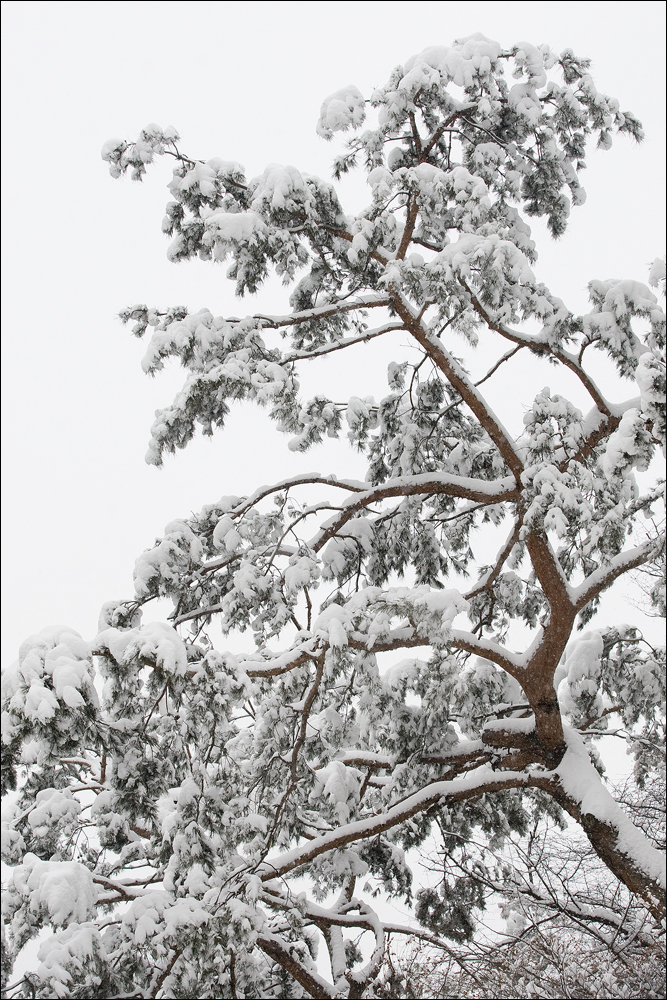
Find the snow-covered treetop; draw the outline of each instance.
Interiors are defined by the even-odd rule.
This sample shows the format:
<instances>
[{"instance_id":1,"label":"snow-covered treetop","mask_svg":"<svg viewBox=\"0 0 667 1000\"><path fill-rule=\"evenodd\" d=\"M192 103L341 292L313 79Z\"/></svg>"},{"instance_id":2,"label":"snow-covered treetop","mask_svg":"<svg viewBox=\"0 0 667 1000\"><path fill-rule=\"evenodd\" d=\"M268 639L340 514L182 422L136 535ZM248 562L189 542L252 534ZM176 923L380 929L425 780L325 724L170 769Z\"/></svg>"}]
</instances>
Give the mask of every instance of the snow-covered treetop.
<instances>
[{"instance_id":1,"label":"snow-covered treetop","mask_svg":"<svg viewBox=\"0 0 667 1000\"><path fill-rule=\"evenodd\" d=\"M8 915L14 952L46 922L58 930L41 948L36 996L90 996L373 996L389 935L416 933L437 947L449 947L435 932L386 924L364 894L364 879L409 899L412 876L403 851L421 845L436 828L453 844L479 829L496 844L540 814L569 812L609 869L658 919L664 912L663 858L609 794L591 758L591 740L603 734L614 711L634 735L640 777L652 768L646 748L663 739L664 654L631 625L593 621L601 595L622 575L642 567L653 573L652 604L664 610L664 539L658 509L665 485L645 475L665 440L665 315L652 289L664 281L664 263L656 259L648 280L591 280L589 313L577 315L533 274L536 251L527 219L541 215L557 237L584 196L579 180L589 142L608 150L614 132L641 139L639 122L594 87L586 60L521 43L510 50L475 35L412 57L367 98L350 85L323 101L317 131L324 139L350 133L334 164L334 178L358 166L366 170L371 200L357 215L346 214L332 183L274 163L250 181L237 161L188 158L174 129L148 125L135 142L113 139L101 151L114 177L142 178L157 155L175 160L165 220L169 259L223 262L239 296L254 292L274 271L292 289L283 315L214 316L210 311L133 305L120 313L140 338L150 331L143 367L151 375L176 358L187 372L183 389L154 422L147 461L158 464L194 437L221 428L234 401L251 400L265 406L296 452L343 434L368 459L366 478L294 474L245 496L226 495L192 516L174 520L136 562L134 596L104 605L98 637L88 643L70 629L51 629L29 639L3 677L8 775L21 775L20 793L7 829ZM380 337L388 344L385 397L301 396L298 368ZM514 364L527 352L566 373L590 400L585 413L560 392L518 383ZM523 395L524 424L508 428L489 405L483 385L493 377ZM613 400L603 393L587 360L597 351L612 359L620 376ZM220 652L214 647L212 623L233 643L240 629L255 634L255 652ZM501 532L494 560L475 558L474 532L484 524ZM170 623L142 623L146 605L165 596L174 603ZM479 344L490 362L481 378L454 352L461 339L468 354ZM372 934L370 957L363 965L346 930ZM456 941L475 925L450 917L440 923ZM329 952L330 978L313 961L318 938Z\"/></svg>"}]
</instances>

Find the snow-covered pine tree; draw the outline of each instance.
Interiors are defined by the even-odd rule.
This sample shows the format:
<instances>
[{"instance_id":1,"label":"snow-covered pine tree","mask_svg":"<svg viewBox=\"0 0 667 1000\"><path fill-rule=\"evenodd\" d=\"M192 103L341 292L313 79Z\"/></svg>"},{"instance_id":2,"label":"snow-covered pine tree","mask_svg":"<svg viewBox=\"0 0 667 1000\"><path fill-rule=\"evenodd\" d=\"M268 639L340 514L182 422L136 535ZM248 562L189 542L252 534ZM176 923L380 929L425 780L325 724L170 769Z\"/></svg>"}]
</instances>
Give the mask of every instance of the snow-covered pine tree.
<instances>
[{"instance_id":1,"label":"snow-covered pine tree","mask_svg":"<svg viewBox=\"0 0 667 1000\"><path fill-rule=\"evenodd\" d=\"M592 621L602 592L631 570L660 563L663 540L655 520L663 483L636 482L664 438L665 317L651 289L634 280L590 281L591 312L576 316L530 269L537 256L526 216L543 217L556 238L585 194L578 181L590 140L607 149L616 131L641 139L639 122L594 87L585 60L522 43L509 50L477 34L448 47L432 47L393 70L388 83L366 98L350 85L323 102L318 133L352 132L333 174L365 168L373 201L355 217L346 214L331 183L275 164L250 181L238 163L185 157L174 130L148 126L136 142L110 141L102 151L114 177L141 178L157 155L175 159L166 219L171 260L227 261L238 295L255 291L271 271L293 286L286 313L228 319L201 312L136 306L121 313L138 337L151 330L144 368L152 374L174 357L188 370L182 393L156 417L149 462L221 427L233 400L252 400L267 408L296 451L344 433L369 459L366 479L294 475L245 497L229 496L168 527L136 564L134 598L106 605L93 643L64 627L28 638L4 678L6 783L19 786L3 847L11 871L5 907L8 962L42 926L52 926L23 994L39 997L371 997L391 935L414 936L450 948L434 931L385 922L364 887L367 882L409 899L412 877L404 856L437 830L454 840L476 831L498 843L541 810L564 811L581 825L600 860L659 919L664 913L663 857L610 794L596 767L592 742L613 710L653 742L661 736L664 651L650 647L635 627ZM382 336L391 359L385 398L300 398L297 369ZM484 398L491 378L514 387L515 361L529 353L581 384L591 405L584 415L563 395L521 387L527 409L523 428L506 427ZM257 652L234 655L214 649L207 630L214 619L225 635L252 629ZM608 400L592 376L595 351L611 357L626 385ZM487 566L474 559L470 533L482 523L498 529L497 557ZM439 921L452 938L464 936L475 900L453 890L456 913ZM480 341L495 363L475 379L456 352ZM174 601L171 623L142 621L143 608L164 596ZM355 941L365 931L372 942L361 958ZM648 282L655 287L665 274L658 260ZM314 961L318 941L329 963Z\"/></svg>"}]
</instances>

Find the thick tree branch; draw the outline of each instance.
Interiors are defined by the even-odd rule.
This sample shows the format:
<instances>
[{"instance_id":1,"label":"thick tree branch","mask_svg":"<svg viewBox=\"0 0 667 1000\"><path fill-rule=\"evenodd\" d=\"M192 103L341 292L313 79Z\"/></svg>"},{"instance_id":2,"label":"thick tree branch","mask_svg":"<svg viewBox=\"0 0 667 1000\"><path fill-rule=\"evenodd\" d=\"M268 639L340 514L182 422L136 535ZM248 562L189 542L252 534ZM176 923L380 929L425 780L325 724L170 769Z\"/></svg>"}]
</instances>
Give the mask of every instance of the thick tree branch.
<instances>
[{"instance_id":1,"label":"thick tree branch","mask_svg":"<svg viewBox=\"0 0 667 1000\"><path fill-rule=\"evenodd\" d=\"M412 235L414 231L418 213L418 200L414 196L409 203L405 225L399 246L396 253L396 259L401 260L404 258L411 241Z\"/></svg>"},{"instance_id":2,"label":"thick tree branch","mask_svg":"<svg viewBox=\"0 0 667 1000\"><path fill-rule=\"evenodd\" d=\"M513 474L518 481L523 470L523 463L517 451L512 437L458 364L452 357L435 334L425 330L410 306L397 289L390 288L395 309L407 328L456 390L493 441Z\"/></svg>"},{"instance_id":3,"label":"thick tree branch","mask_svg":"<svg viewBox=\"0 0 667 1000\"><path fill-rule=\"evenodd\" d=\"M289 944L278 936L265 931L258 935L257 942L266 955L283 967L307 991L309 995L317 1000L331 1000L335 995L334 987L315 973L307 969L295 954L293 949L289 949Z\"/></svg>"},{"instance_id":4,"label":"thick tree branch","mask_svg":"<svg viewBox=\"0 0 667 1000\"><path fill-rule=\"evenodd\" d=\"M465 107L453 114L449 117L436 129L427 145L422 149L421 156L421 162L425 162L429 155L433 150L440 139L450 126L466 111Z\"/></svg>"},{"instance_id":5,"label":"thick tree branch","mask_svg":"<svg viewBox=\"0 0 667 1000\"><path fill-rule=\"evenodd\" d=\"M452 647L478 655L495 663L500 666L513 677L522 678L524 673L523 656L514 653L492 640L476 636L469 632L453 629L450 633Z\"/></svg>"},{"instance_id":6,"label":"thick tree branch","mask_svg":"<svg viewBox=\"0 0 667 1000\"><path fill-rule=\"evenodd\" d=\"M327 476L321 476L318 472L309 474L298 474L280 481L274 484L260 487L249 497L241 501L233 510L229 512L229 516L235 518L241 516L249 509L265 498L277 492L282 492L296 486L313 484L333 487L346 490L350 492L363 493L368 490L368 482L352 480L340 480L335 475Z\"/></svg>"},{"instance_id":7,"label":"thick tree branch","mask_svg":"<svg viewBox=\"0 0 667 1000\"><path fill-rule=\"evenodd\" d=\"M384 484L348 500L343 506L342 513L323 526L309 544L315 551L319 551L327 541L339 531L345 523L362 510L372 504L391 497L410 496L447 495L489 505L518 499L520 494L514 483L509 477L503 480L489 481L450 475L442 473L437 475L425 474L386 481Z\"/></svg>"},{"instance_id":8,"label":"thick tree branch","mask_svg":"<svg viewBox=\"0 0 667 1000\"><path fill-rule=\"evenodd\" d=\"M581 825L598 856L628 889L642 898L655 917L660 921L665 915L665 854L653 847L639 828L635 826L604 786L591 760L582 738L573 730L566 731L568 749L554 775L532 775L532 782L546 791Z\"/></svg>"},{"instance_id":9,"label":"thick tree branch","mask_svg":"<svg viewBox=\"0 0 667 1000\"><path fill-rule=\"evenodd\" d=\"M583 464L592 456L594 449L612 434L619 426L621 419L621 415L615 414L607 417L600 412L600 420L596 428L589 433L575 454L566 458L559 462L558 467L561 472L566 471L571 461Z\"/></svg>"},{"instance_id":10,"label":"thick tree branch","mask_svg":"<svg viewBox=\"0 0 667 1000\"><path fill-rule=\"evenodd\" d=\"M399 805L388 808L386 812L368 819L347 824L306 844L264 861L258 871L263 881L270 881L292 872L323 854L342 847L357 840L368 839L395 827L415 815L439 803L458 802L477 797L483 794L508 788L525 787L528 779L526 774L507 772L500 775L486 766L463 779L437 781L409 796Z\"/></svg>"},{"instance_id":11,"label":"thick tree branch","mask_svg":"<svg viewBox=\"0 0 667 1000\"><path fill-rule=\"evenodd\" d=\"M279 676L292 670L310 661L317 661L321 651L316 646L316 641L312 640L294 649L290 650L267 661L252 660L250 656L242 662L243 668L249 677L255 678Z\"/></svg>"},{"instance_id":12,"label":"thick tree branch","mask_svg":"<svg viewBox=\"0 0 667 1000\"><path fill-rule=\"evenodd\" d=\"M346 230L335 227L324 225L321 227L332 235L344 240L347 242L352 243L354 238L353 234ZM385 266L389 262L390 258L377 250L373 250L367 255L372 259Z\"/></svg>"},{"instance_id":13,"label":"thick tree branch","mask_svg":"<svg viewBox=\"0 0 667 1000\"><path fill-rule=\"evenodd\" d=\"M664 535L657 539L649 539L641 545L623 552L612 558L607 566L602 566L591 574L577 588L569 587L569 596L574 608L577 612L608 587L623 574L644 564L657 555L664 544Z\"/></svg>"},{"instance_id":14,"label":"thick tree branch","mask_svg":"<svg viewBox=\"0 0 667 1000\"><path fill-rule=\"evenodd\" d=\"M566 620L570 619L572 614L572 604L568 584L556 555L544 532L531 530L526 532L525 543L535 572L550 606L552 616L560 614Z\"/></svg>"}]
</instances>

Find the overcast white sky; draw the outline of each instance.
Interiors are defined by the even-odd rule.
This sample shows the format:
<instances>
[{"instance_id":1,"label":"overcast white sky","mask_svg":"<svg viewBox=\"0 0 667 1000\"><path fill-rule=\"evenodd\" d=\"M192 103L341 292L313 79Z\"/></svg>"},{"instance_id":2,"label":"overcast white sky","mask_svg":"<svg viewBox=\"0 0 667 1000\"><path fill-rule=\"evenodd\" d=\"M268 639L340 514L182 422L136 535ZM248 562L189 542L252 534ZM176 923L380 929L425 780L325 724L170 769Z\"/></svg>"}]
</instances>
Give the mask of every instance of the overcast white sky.
<instances>
[{"instance_id":1,"label":"overcast white sky","mask_svg":"<svg viewBox=\"0 0 667 1000\"><path fill-rule=\"evenodd\" d=\"M242 493L297 468L344 472L341 450L295 457L264 419L245 407L212 442L199 440L158 471L142 461L154 409L169 402L182 377L174 372L150 382L138 366L144 348L117 321L118 309L138 301L160 306L180 304L231 315L287 305L281 288L269 287L259 302L237 303L221 269L197 262L169 265L160 228L170 167L161 163L142 185L111 180L98 152L108 137L134 137L147 122L175 125L190 156L237 159L253 177L269 162L290 163L328 178L333 150L313 130L323 97L352 81L364 92L385 81L394 65L426 47L479 31L507 46L523 39L591 56L597 87L616 96L644 122L648 140L640 147L620 138L609 153L593 155L585 178L588 204L574 212L568 234L557 245L540 236L540 276L575 309L585 308L587 281L612 276L646 279L648 264L664 250L664 3L372 3L78 2L4 2L4 462L4 661L14 658L21 639L48 624L68 624L89 638L94 635L98 610L104 600L131 596L133 559L161 532L164 524L228 493ZM544 382L537 384L510 387L513 405L528 402ZM381 362L355 390L364 396L384 380ZM347 194L358 202L360 189L352 181ZM376 355L364 354L365 368Z\"/></svg>"}]
</instances>

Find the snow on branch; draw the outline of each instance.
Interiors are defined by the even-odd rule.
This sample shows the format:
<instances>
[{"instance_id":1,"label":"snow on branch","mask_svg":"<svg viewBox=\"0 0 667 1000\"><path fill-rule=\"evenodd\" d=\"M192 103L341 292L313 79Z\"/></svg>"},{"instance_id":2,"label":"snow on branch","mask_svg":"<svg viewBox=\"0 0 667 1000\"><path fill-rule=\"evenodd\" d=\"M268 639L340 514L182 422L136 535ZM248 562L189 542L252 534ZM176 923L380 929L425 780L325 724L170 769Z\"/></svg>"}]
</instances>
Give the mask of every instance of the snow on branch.
<instances>
[{"instance_id":1,"label":"snow on branch","mask_svg":"<svg viewBox=\"0 0 667 1000\"><path fill-rule=\"evenodd\" d=\"M338 829L317 838L305 845L266 859L258 870L262 881L270 881L302 867L322 854L343 847L360 839L366 839L391 829L434 805L462 801L485 793L507 788L521 787L528 780L525 774L508 772L499 775L487 767L482 767L468 777L452 781L438 781L414 793L379 816L342 826Z\"/></svg>"},{"instance_id":2,"label":"snow on branch","mask_svg":"<svg viewBox=\"0 0 667 1000\"><path fill-rule=\"evenodd\" d=\"M620 553L610 560L608 564L600 567L592 573L577 587L569 587L570 598L575 608L578 612L599 594L610 586L620 576L648 562L659 554L664 547L664 535L657 539L649 539L640 545Z\"/></svg>"}]
</instances>

